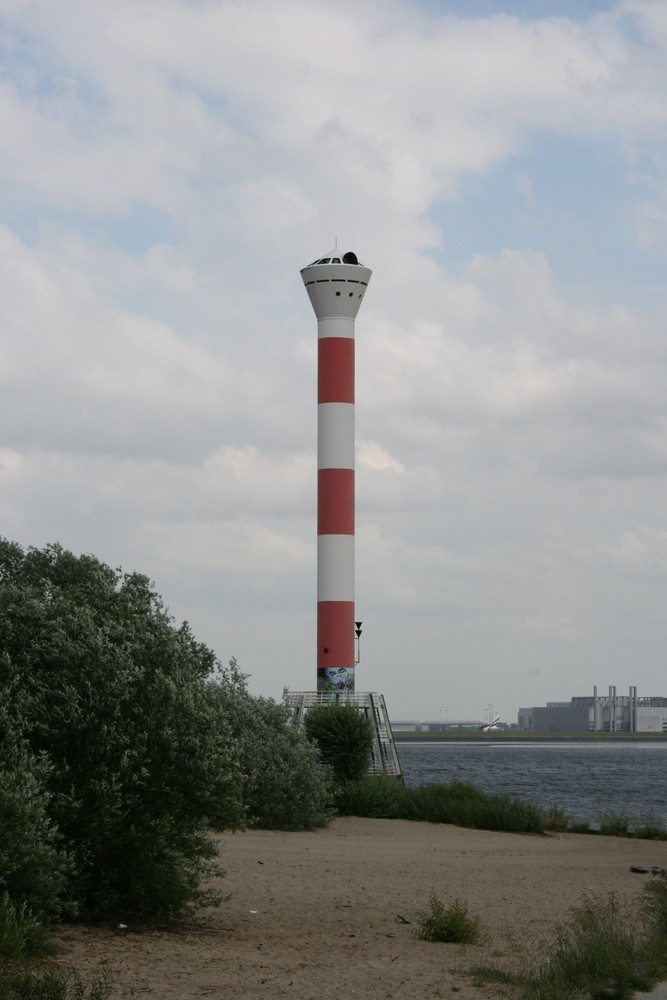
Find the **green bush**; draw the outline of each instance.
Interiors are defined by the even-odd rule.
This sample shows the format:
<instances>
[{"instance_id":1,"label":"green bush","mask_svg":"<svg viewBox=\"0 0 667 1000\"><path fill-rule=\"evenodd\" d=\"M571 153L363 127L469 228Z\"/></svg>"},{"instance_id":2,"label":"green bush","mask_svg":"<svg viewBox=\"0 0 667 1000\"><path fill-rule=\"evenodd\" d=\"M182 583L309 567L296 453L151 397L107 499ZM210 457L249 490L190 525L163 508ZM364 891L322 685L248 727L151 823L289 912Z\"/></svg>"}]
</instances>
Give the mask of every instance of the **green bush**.
<instances>
[{"instance_id":1,"label":"green bush","mask_svg":"<svg viewBox=\"0 0 667 1000\"><path fill-rule=\"evenodd\" d=\"M332 778L329 769L323 765L318 748L307 739L304 732L291 724L291 714L286 704L280 704L270 699L250 697L245 680L233 659L228 670L218 675L211 687L211 692L224 725L230 732L239 749L240 770L243 776L243 797L246 824L257 828L292 830L309 830L328 824L333 814Z\"/></svg>"},{"instance_id":2,"label":"green bush","mask_svg":"<svg viewBox=\"0 0 667 1000\"><path fill-rule=\"evenodd\" d=\"M9 722L5 704L0 710L0 895L19 907L28 905L35 919L55 919L61 912L70 862L62 847L55 824L48 814L51 798L46 789L51 769L45 756L35 757L21 738L19 725Z\"/></svg>"},{"instance_id":3,"label":"green bush","mask_svg":"<svg viewBox=\"0 0 667 1000\"><path fill-rule=\"evenodd\" d=\"M447 908L433 890L429 900L429 911L419 913L419 922L415 933L419 939L435 942L471 944L479 943L482 935L480 918L469 916L467 905L456 898Z\"/></svg>"},{"instance_id":4,"label":"green bush","mask_svg":"<svg viewBox=\"0 0 667 1000\"><path fill-rule=\"evenodd\" d=\"M216 847L208 831L236 828L248 822L273 828L308 829L324 824L331 815L331 779L315 747L289 723L287 708L267 699L252 699L235 663L223 669L210 649L195 640L186 622L177 627L147 577L114 570L91 556L77 557L56 545L30 550L0 539L0 826L0 887L17 906L27 899L36 917L54 918L63 905L87 919L172 920L192 907L217 901L201 884L218 869Z\"/></svg>"},{"instance_id":5,"label":"green bush","mask_svg":"<svg viewBox=\"0 0 667 1000\"><path fill-rule=\"evenodd\" d=\"M307 737L318 745L324 762L331 767L335 781L340 782L357 780L367 774L371 758L373 735L373 726L371 721L363 711L348 703L331 702L331 704L314 706L304 716L304 726Z\"/></svg>"},{"instance_id":6,"label":"green bush","mask_svg":"<svg viewBox=\"0 0 667 1000\"><path fill-rule=\"evenodd\" d=\"M33 792L33 812L43 804L50 824L35 833L35 844L57 828L71 862L64 893L78 903L82 915L91 918L172 919L189 907L213 899L199 890L202 881L213 869L215 849L209 838L208 829L238 826L243 816L240 751L210 697L207 680L216 663L213 653L194 639L186 623L177 628L145 577L111 569L90 556L76 557L57 546L23 552L18 545L0 541L0 697L8 719L19 723L28 748L27 762L47 760Z\"/></svg>"}]
</instances>

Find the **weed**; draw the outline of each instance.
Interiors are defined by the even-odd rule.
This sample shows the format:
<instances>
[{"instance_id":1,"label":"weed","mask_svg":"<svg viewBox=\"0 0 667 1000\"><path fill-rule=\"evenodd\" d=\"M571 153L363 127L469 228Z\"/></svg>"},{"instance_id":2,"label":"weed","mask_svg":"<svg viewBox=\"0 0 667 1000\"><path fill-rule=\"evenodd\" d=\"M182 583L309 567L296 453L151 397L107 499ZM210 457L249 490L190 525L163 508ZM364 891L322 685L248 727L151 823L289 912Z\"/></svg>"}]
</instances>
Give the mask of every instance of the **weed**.
<instances>
[{"instance_id":1,"label":"weed","mask_svg":"<svg viewBox=\"0 0 667 1000\"><path fill-rule=\"evenodd\" d=\"M83 982L78 972L72 969L67 970L53 968L41 973L28 972L19 974L0 982L3 997L7 1000L107 1000L111 991L111 985L105 972L95 976L89 986Z\"/></svg>"},{"instance_id":2,"label":"weed","mask_svg":"<svg viewBox=\"0 0 667 1000\"><path fill-rule=\"evenodd\" d=\"M664 958L667 959L667 872L663 870L655 875L644 887L642 898L643 907L648 927L648 933L656 943Z\"/></svg>"},{"instance_id":3,"label":"weed","mask_svg":"<svg viewBox=\"0 0 667 1000\"><path fill-rule=\"evenodd\" d=\"M659 817L651 816L647 816L634 823L633 828L633 832L635 836L641 839L656 840L663 840L667 839L667 832L663 820Z\"/></svg>"},{"instance_id":4,"label":"weed","mask_svg":"<svg viewBox=\"0 0 667 1000\"><path fill-rule=\"evenodd\" d=\"M650 988L660 972L660 963L657 959L655 948L651 945L635 912L623 908L615 895L605 898L589 898L579 907L573 910L569 921L557 927L555 943L545 961L525 978L523 1000L563 1000L580 996L591 997L607 997L623 1000L631 996L633 990Z\"/></svg>"},{"instance_id":5,"label":"weed","mask_svg":"<svg viewBox=\"0 0 667 1000\"><path fill-rule=\"evenodd\" d=\"M569 827L568 832L582 834L591 834L591 829L589 821L585 820L579 821L573 820Z\"/></svg>"},{"instance_id":6,"label":"weed","mask_svg":"<svg viewBox=\"0 0 667 1000\"><path fill-rule=\"evenodd\" d=\"M5 893L0 896L0 958L12 962L19 962L29 958L44 954L47 950L47 944L44 931L39 922L24 903L17 907L10 899L9 894Z\"/></svg>"},{"instance_id":7,"label":"weed","mask_svg":"<svg viewBox=\"0 0 667 1000\"><path fill-rule=\"evenodd\" d=\"M528 1000L627 1000L635 990L649 990L667 969L667 872L660 872L646 886L638 907L620 903L615 895L604 898L590 898L572 911L569 920L556 927L555 940L550 947L541 946L539 950L544 957L539 965L528 966L527 974L513 974L491 966L474 966L468 971L477 986L487 983L504 984L510 987L512 995Z\"/></svg>"},{"instance_id":8,"label":"weed","mask_svg":"<svg viewBox=\"0 0 667 1000\"><path fill-rule=\"evenodd\" d=\"M598 817L600 834L607 836L626 837L630 835L632 820L627 814L603 814Z\"/></svg>"},{"instance_id":9,"label":"weed","mask_svg":"<svg viewBox=\"0 0 667 1000\"><path fill-rule=\"evenodd\" d=\"M560 807L554 804L550 808L547 812L545 818L545 829L555 832L566 832L571 829L573 821L571 817Z\"/></svg>"},{"instance_id":10,"label":"weed","mask_svg":"<svg viewBox=\"0 0 667 1000\"><path fill-rule=\"evenodd\" d=\"M342 782L336 790L336 807L339 814L381 818L397 818L436 823L447 823L462 827L523 833L567 832L581 834L600 833L607 836L636 837L661 840L667 839L667 832L660 818L648 817L638 820L626 815L605 814L598 817L599 829L592 829L588 820L577 820L567 814L561 807L553 805L548 811L529 803L502 795L489 795L470 784L456 780L446 784L406 788L400 780L386 776L366 775L360 779Z\"/></svg>"},{"instance_id":11,"label":"weed","mask_svg":"<svg viewBox=\"0 0 667 1000\"><path fill-rule=\"evenodd\" d=\"M415 932L418 939L436 942L471 944L479 943L482 935L480 918L468 915L467 904L456 898L447 909L444 904L433 891L430 896L428 912L420 912L418 926Z\"/></svg>"}]
</instances>

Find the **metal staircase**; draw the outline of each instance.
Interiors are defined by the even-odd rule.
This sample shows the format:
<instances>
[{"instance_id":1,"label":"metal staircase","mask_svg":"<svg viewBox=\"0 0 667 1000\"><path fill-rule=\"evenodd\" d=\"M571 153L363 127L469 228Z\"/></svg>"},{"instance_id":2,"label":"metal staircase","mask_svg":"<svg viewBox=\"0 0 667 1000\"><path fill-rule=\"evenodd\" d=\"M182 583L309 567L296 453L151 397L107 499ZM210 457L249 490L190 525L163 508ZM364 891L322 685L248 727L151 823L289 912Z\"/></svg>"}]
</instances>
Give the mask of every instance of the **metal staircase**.
<instances>
[{"instance_id":1,"label":"metal staircase","mask_svg":"<svg viewBox=\"0 0 667 1000\"><path fill-rule=\"evenodd\" d=\"M295 725L300 726L307 711L314 706L337 704L349 704L364 712L373 724L373 738L371 762L368 773L392 775L401 778L401 769L396 750L390 723L383 695L369 692L337 692L333 693L312 691L305 692L287 692L286 701L292 712Z\"/></svg>"}]
</instances>

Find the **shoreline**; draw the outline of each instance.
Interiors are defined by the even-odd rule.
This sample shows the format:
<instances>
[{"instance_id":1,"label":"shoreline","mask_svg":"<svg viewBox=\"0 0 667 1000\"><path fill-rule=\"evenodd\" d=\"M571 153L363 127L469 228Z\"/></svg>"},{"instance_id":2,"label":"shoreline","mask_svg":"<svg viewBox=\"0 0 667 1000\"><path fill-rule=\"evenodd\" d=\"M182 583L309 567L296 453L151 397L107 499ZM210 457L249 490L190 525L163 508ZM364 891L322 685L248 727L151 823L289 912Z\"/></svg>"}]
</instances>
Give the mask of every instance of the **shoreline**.
<instances>
[{"instance_id":1,"label":"shoreline","mask_svg":"<svg viewBox=\"0 0 667 1000\"><path fill-rule=\"evenodd\" d=\"M476 730L464 731L452 730L423 731L392 731L395 743L410 743L443 742L493 744L524 743L590 743L599 742L609 744L650 743L667 744L667 733L606 733L602 732L592 733L543 732L523 731L499 731L487 733Z\"/></svg>"}]
</instances>

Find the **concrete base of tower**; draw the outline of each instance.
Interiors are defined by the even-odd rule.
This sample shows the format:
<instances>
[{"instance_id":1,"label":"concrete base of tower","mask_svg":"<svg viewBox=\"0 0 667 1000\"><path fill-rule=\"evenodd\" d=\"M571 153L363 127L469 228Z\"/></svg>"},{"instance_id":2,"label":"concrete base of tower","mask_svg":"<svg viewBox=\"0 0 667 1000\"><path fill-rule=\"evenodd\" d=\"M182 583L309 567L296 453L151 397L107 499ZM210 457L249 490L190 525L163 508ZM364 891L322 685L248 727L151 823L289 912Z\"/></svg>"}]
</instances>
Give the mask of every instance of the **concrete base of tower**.
<instances>
[{"instance_id":1,"label":"concrete base of tower","mask_svg":"<svg viewBox=\"0 0 667 1000\"><path fill-rule=\"evenodd\" d=\"M304 717L312 707L340 704L353 706L368 716L373 726L373 742L371 756L369 763L369 773L386 774L402 778L402 774L383 694L373 692L337 691L318 691L287 692L287 703L292 712L293 723L298 727L302 725Z\"/></svg>"}]
</instances>

